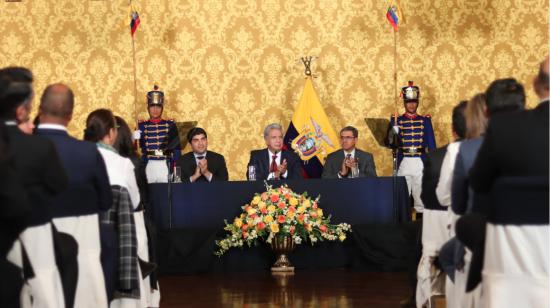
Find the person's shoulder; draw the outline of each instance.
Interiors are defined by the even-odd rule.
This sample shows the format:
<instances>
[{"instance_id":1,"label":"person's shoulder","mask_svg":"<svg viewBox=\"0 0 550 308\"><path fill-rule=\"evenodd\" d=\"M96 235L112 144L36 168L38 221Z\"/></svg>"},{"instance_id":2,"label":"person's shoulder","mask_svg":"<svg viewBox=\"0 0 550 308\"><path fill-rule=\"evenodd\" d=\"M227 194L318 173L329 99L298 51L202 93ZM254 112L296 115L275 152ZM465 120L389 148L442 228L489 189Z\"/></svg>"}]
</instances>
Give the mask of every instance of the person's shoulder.
<instances>
[{"instance_id":1,"label":"person's shoulder","mask_svg":"<svg viewBox=\"0 0 550 308\"><path fill-rule=\"evenodd\" d=\"M372 156L374 155L370 152L369 152L356 148L355 151L356 149L356 153L362 156Z\"/></svg>"},{"instance_id":2,"label":"person's shoulder","mask_svg":"<svg viewBox=\"0 0 550 308\"><path fill-rule=\"evenodd\" d=\"M255 156L260 155L263 153L265 153L267 150L267 148L262 148L264 149L260 149L252 150L250 152L251 156Z\"/></svg>"},{"instance_id":3,"label":"person's shoulder","mask_svg":"<svg viewBox=\"0 0 550 308\"><path fill-rule=\"evenodd\" d=\"M210 156L217 159L224 159L224 156L222 154L212 151L209 150L207 153L207 156Z\"/></svg>"},{"instance_id":4,"label":"person's shoulder","mask_svg":"<svg viewBox=\"0 0 550 308\"><path fill-rule=\"evenodd\" d=\"M342 153L342 149L338 149L332 152L327 155L327 158L332 157L336 157Z\"/></svg>"}]
</instances>

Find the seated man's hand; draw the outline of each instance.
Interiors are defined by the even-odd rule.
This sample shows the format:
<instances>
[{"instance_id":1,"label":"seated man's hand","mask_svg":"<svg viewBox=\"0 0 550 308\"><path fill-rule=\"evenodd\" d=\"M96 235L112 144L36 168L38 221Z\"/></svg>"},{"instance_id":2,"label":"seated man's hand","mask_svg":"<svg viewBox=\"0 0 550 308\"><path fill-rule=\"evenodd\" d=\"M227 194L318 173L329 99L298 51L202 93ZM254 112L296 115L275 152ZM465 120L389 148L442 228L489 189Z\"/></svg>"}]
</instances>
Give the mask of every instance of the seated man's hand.
<instances>
[{"instance_id":1,"label":"seated man's hand","mask_svg":"<svg viewBox=\"0 0 550 308\"><path fill-rule=\"evenodd\" d=\"M190 178L190 182L195 182L201 175L201 170L199 165L197 165L197 166L194 173Z\"/></svg>"},{"instance_id":2,"label":"seated man's hand","mask_svg":"<svg viewBox=\"0 0 550 308\"><path fill-rule=\"evenodd\" d=\"M203 159L202 159L198 162L198 166L200 169L200 173L204 175L207 171L208 173L208 168L207 159L205 158Z\"/></svg>"},{"instance_id":3,"label":"seated man's hand","mask_svg":"<svg viewBox=\"0 0 550 308\"><path fill-rule=\"evenodd\" d=\"M346 177L351 167L349 165L348 167L349 161L347 158L343 160L340 172L339 173L340 176L345 177Z\"/></svg>"},{"instance_id":4,"label":"seated man's hand","mask_svg":"<svg viewBox=\"0 0 550 308\"><path fill-rule=\"evenodd\" d=\"M275 176L276 178L280 178L281 175L284 175L287 170L287 162L285 158L282 163L278 166L276 173L275 171Z\"/></svg>"}]
</instances>

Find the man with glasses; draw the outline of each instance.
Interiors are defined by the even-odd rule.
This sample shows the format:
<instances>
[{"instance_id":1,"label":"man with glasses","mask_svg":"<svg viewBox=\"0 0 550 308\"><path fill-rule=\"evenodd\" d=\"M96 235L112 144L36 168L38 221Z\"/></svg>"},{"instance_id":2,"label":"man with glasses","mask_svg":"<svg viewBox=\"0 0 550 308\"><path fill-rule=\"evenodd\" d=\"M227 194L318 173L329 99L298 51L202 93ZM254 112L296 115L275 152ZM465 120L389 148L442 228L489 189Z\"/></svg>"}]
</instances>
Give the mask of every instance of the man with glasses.
<instances>
[{"instance_id":1,"label":"man with glasses","mask_svg":"<svg viewBox=\"0 0 550 308\"><path fill-rule=\"evenodd\" d=\"M372 154L356 148L356 144L358 137L358 131L355 127L347 126L340 131L340 141L342 149L334 152L328 155L324 167L322 178L339 178L362 177L377 177L375 163Z\"/></svg>"}]
</instances>

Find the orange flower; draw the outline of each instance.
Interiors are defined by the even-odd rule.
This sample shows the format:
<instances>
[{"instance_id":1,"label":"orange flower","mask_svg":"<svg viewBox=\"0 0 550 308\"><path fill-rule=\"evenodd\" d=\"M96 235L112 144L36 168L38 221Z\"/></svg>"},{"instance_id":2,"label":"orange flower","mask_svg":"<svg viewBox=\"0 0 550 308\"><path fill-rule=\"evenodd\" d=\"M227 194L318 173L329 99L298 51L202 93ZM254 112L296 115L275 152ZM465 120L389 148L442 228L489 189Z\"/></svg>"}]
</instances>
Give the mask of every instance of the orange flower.
<instances>
[{"instance_id":1,"label":"orange flower","mask_svg":"<svg viewBox=\"0 0 550 308\"><path fill-rule=\"evenodd\" d=\"M315 218L317 217L317 211L310 211L310 217Z\"/></svg>"},{"instance_id":2,"label":"orange flower","mask_svg":"<svg viewBox=\"0 0 550 308\"><path fill-rule=\"evenodd\" d=\"M289 212L296 212L296 208L294 206L290 206L288 209Z\"/></svg>"},{"instance_id":3,"label":"orange flower","mask_svg":"<svg viewBox=\"0 0 550 308\"><path fill-rule=\"evenodd\" d=\"M285 216L283 215L279 215L277 219L277 221L281 224L285 222Z\"/></svg>"},{"instance_id":4,"label":"orange flower","mask_svg":"<svg viewBox=\"0 0 550 308\"><path fill-rule=\"evenodd\" d=\"M266 226L263 222L259 222L257 225L257 229L259 230L263 230Z\"/></svg>"},{"instance_id":5,"label":"orange flower","mask_svg":"<svg viewBox=\"0 0 550 308\"><path fill-rule=\"evenodd\" d=\"M278 201L279 201L279 195L275 194L272 194L271 197L271 201L274 203Z\"/></svg>"},{"instance_id":6,"label":"orange flower","mask_svg":"<svg viewBox=\"0 0 550 308\"><path fill-rule=\"evenodd\" d=\"M290 197L290 193L289 195L288 193L284 195L285 199L288 200L289 200L291 196Z\"/></svg>"},{"instance_id":7,"label":"orange flower","mask_svg":"<svg viewBox=\"0 0 550 308\"><path fill-rule=\"evenodd\" d=\"M241 228L242 231L245 232L248 230L248 224L243 224Z\"/></svg>"},{"instance_id":8,"label":"orange flower","mask_svg":"<svg viewBox=\"0 0 550 308\"><path fill-rule=\"evenodd\" d=\"M268 196L266 192L263 192L261 195L261 199L262 201L266 201L268 198Z\"/></svg>"},{"instance_id":9,"label":"orange flower","mask_svg":"<svg viewBox=\"0 0 550 308\"><path fill-rule=\"evenodd\" d=\"M299 223L303 223L305 216L304 218L304 214L300 214L297 219L298 219L298 221Z\"/></svg>"},{"instance_id":10,"label":"orange flower","mask_svg":"<svg viewBox=\"0 0 550 308\"><path fill-rule=\"evenodd\" d=\"M280 201L282 202L279 202L277 206L278 206L279 209L284 209L286 207L286 203L284 201Z\"/></svg>"},{"instance_id":11,"label":"orange flower","mask_svg":"<svg viewBox=\"0 0 550 308\"><path fill-rule=\"evenodd\" d=\"M319 228L320 231L324 233L327 231L327 226L325 225L320 225Z\"/></svg>"},{"instance_id":12,"label":"orange flower","mask_svg":"<svg viewBox=\"0 0 550 308\"><path fill-rule=\"evenodd\" d=\"M247 232L243 232L242 234L243 238L247 239L246 238L248 237L248 233Z\"/></svg>"},{"instance_id":13,"label":"orange flower","mask_svg":"<svg viewBox=\"0 0 550 308\"><path fill-rule=\"evenodd\" d=\"M267 208L263 207L265 208L263 208L259 211L263 214L267 214L268 212Z\"/></svg>"},{"instance_id":14,"label":"orange flower","mask_svg":"<svg viewBox=\"0 0 550 308\"><path fill-rule=\"evenodd\" d=\"M295 230L295 226L291 226L289 230L290 234L294 234Z\"/></svg>"}]
</instances>

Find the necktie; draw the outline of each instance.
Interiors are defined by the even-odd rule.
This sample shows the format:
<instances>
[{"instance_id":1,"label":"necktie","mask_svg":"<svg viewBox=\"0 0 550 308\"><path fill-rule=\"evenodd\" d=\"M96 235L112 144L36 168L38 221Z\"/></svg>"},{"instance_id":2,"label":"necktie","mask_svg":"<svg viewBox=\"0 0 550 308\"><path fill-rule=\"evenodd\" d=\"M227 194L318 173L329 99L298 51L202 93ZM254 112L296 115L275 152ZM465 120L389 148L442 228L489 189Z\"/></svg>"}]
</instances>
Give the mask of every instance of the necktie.
<instances>
[{"instance_id":1,"label":"necktie","mask_svg":"<svg viewBox=\"0 0 550 308\"><path fill-rule=\"evenodd\" d=\"M277 170L277 165L276 161L277 155L273 155L272 157L272 161L270 167L270 172L276 172Z\"/></svg>"},{"instance_id":2,"label":"necktie","mask_svg":"<svg viewBox=\"0 0 550 308\"><path fill-rule=\"evenodd\" d=\"M351 159L351 153L348 153L346 156L347 159Z\"/></svg>"}]
</instances>

